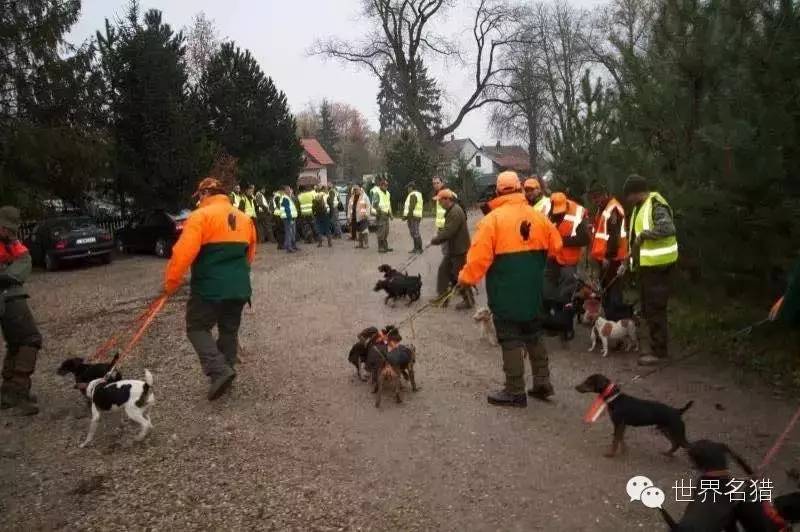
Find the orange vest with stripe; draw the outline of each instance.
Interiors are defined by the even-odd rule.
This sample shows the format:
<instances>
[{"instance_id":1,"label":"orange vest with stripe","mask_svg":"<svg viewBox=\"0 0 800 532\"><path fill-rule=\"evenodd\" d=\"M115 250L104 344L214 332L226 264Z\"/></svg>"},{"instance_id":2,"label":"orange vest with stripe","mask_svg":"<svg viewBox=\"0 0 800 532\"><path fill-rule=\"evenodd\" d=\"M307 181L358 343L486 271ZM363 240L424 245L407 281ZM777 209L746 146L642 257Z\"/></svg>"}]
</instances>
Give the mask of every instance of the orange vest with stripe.
<instances>
[{"instance_id":1,"label":"orange vest with stripe","mask_svg":"<svg viewBox=\"0 0 800 532\"><path fill-rule=\"evenodd\" d=\"M622 222L619 231L619 238L617 252L613 260L624 261L628 255L628 237L626 229L625 214L623 207L615 198L611 198L603 211L599 212L595 220L594 229L594 235L591 250L591 257L598 261L601 261L607 258L608 243L610 236L607 227L607 223L615 210L619 215Z\"/></svg>"},{"instance_id":2,"label":"orange vest with stripe","mask_svg":"<svg viewBox=\"0 0 800 532\"><path fill-rule=\"evenodd\" d=\"M571 200L567 200L567 211L562 221L558 224L557 229L562 238L575 237L581 223L586 216L586 211L584 207ZM570 247L565 244L558 252L551 252L550 256L554 258L561 266L574 266L578 264L580 260L582 249L581 247Z\"/></svg>"}]
</instances>

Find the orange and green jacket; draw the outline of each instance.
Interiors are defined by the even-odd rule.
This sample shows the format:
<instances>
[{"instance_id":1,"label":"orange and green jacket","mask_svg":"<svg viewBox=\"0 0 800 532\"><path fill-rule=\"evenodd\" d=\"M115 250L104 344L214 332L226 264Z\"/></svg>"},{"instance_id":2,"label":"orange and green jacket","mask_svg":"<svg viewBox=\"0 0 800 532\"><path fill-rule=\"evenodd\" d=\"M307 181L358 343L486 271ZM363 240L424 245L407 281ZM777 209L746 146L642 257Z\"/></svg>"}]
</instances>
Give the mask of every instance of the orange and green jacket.
<instances>
[{"instance_id":1,"label":"orange and green jacket","mask_svg":"<svg viewBox=\"0 0 800 532\"><path fill-rule=\"evenodd\" d=\"M179 288L187 271L191 268L191 293L209 301L234 300L249 300L251 296L250 265L254 259L256 248L256 234L252 219L233 206L226 195L221 194L206 197L186 220L180 237L173 248L172 255L165 273L165 293L172 294Z\"/></svg>"},{"instance_id":2,"label":"orange and green jacket","mask_svg":"<svg viewBox=\"0 0 800 532\"><path fill-rule=\"evenodd\" d=\"M490 203L491 212L478 223L477 231L468 252L466 264L459 274L459 283L474 286L485 276L489 306L496 318L511 321L531 321L540 315L542 306L542 288L545 266L548 252L556 253L562 248L562 240L558 231L541 212L531 209L522 193L515 193L494 198Z\"/></svg>"}]
</instances>

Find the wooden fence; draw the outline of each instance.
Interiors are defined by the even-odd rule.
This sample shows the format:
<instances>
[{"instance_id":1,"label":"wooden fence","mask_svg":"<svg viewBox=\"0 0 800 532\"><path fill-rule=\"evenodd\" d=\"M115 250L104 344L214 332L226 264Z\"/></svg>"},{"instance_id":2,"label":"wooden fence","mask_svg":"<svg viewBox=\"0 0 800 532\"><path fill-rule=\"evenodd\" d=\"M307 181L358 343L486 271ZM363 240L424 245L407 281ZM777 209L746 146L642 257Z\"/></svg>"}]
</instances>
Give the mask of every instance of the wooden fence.
<instances>
[{"instance_id":1,"label":"wooden fence","mask_svg":"<svg viewBox=\"0 0 800 532\"><path fill-rule=\"evenodd\" d=\"M115 232L123 227L131 220L131 216L119 216L115 217L94 217L93 220L97 226L108 231L113 235ZM23 222L20 226L18 233L18 238L21 240L25 240L30 237L38 223L39 222Z\"/></svg>"}]
</instances>

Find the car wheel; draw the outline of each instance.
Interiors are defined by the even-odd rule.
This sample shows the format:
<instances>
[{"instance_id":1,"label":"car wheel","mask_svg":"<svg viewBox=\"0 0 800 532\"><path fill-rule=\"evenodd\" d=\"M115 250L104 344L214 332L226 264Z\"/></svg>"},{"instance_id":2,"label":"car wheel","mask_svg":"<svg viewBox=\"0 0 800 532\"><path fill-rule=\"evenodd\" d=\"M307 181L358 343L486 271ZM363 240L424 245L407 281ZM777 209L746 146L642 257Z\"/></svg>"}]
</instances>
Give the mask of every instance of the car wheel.
<instances>
[{"instance_id":1,"label":"car wheel","mask_svg":"<svg viewBox=\"0 0 800 532\"><path fill-rule=\"evenodd\" d=\"M155 243L154 249L156 256L162 258L166 258L169 253L168 245L165 239L159 238Z\"/></svg>"},{"instance_id":2,"label":"car wheel","mask_svg":"<svg viewBox=\"0 0 800 532\"><path fill-rule=\"evenodd\" d=\"M58 260L49 253L45 253L44 258L44 266L47 271L54 271L58 269Z\"/></svg>"},{"instance_id":3,"label":"car wheel","mask_svg":"<svg viewBox=\"0 0 800 532\"><path fill-rule=\"evenodd\" d=\"M124 241L120 238L119 237L116 241L116 249L119 254L125 254L128 252L128 248L125 246Z\"/></svg>"}]
</instances>

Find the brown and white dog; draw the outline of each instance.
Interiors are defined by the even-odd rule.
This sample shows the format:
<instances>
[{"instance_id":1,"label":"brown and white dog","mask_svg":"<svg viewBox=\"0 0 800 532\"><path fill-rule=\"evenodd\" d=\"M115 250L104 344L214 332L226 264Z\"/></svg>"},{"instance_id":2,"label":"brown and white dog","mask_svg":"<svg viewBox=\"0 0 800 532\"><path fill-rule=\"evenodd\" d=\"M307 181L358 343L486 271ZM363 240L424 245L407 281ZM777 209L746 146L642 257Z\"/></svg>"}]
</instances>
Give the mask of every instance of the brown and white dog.
<instances>
[{"instance_id":1,"label":"brown and white dog","mask_svg":"<svg viewBox=\"0 0 800 532\"><path fill-rule=\"evenodd\" d=\"M591 339L591 347L587 350L591 353L595 349L598 337L602 344L602 357L608 356L609 341L618 342L622 342L626 351L635 350L639 350L639 345L637 331L635 322L630 319L625 319L615 322L607 320L601 316L597 316L592 327L590 335Z\"/></svg>"},{"instance_id":2,"label":"brown and white dog","mask_svg":"<svg viewBox=\"0 0 800 532\"><path fill-rule=\"evenodd\" d=\"M486 307L482 307L477 309L473 316L473 320L479 324L481 331L481 339L486 339L493 346L499 346L496 331L493 321L493 316L491 310Z\"/></svg>"}]
</instances>

